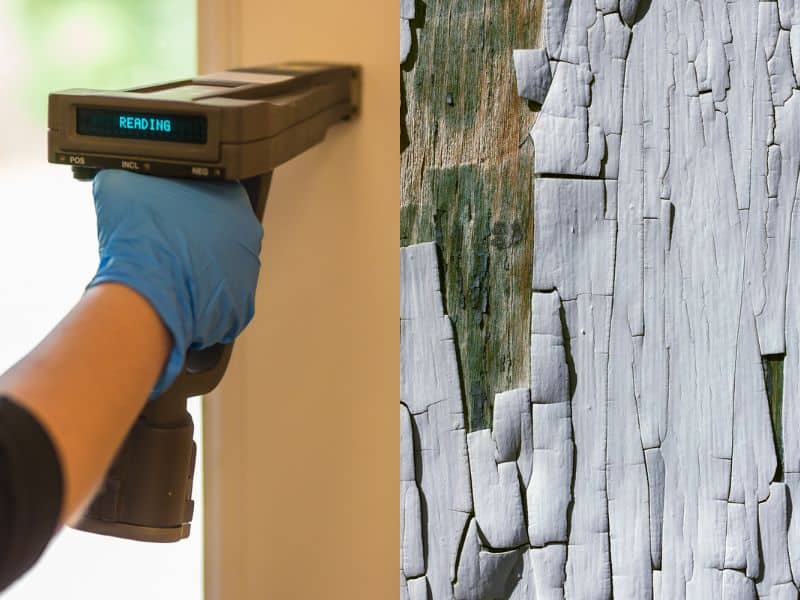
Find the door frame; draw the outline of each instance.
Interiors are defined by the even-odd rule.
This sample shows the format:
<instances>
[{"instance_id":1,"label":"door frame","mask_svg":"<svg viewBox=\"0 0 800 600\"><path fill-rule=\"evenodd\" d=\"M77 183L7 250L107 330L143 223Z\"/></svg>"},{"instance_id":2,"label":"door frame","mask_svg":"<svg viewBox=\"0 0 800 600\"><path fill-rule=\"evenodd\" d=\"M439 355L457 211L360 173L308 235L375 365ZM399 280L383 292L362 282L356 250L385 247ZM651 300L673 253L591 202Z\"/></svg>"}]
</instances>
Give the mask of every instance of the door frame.
<instances>
[{"instance_id":1,"label":"door frame","mask_svg":"<svg viewBox=\"0 0 800 600\"><path fill-rule=\"evenodd\" d=\"M242 457L245 448L244 433L245 403L225 400L241 397L244 380L239 361L233 360L229 366L223 382L212 392L203 398L204 532L204 596L206 600L220 600L224 598L242 598L246 585L244 552L246 524L239 522L245 512L237 504L243 497L242 483L245 479ZM240 0L197 0L197 65L199 73L208 73L238 66L240 55ZM243 351L246 340L238 339L233 353ZM228 527L223 529L221 523L227 523Z\"/></svg>"}]
</instances>

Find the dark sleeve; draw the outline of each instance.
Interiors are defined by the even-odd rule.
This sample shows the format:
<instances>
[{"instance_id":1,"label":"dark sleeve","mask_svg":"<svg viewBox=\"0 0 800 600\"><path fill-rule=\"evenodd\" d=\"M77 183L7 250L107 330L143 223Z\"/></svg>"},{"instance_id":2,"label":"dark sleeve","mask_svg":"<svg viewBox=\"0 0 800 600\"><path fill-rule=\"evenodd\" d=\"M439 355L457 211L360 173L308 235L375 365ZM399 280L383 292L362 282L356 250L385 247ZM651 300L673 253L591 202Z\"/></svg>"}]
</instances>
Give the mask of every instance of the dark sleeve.
<instances>
[{"instance_id":1,"label":"dark sleeve","mask_svg":"<svg viewBox=\"0 0 800 600\"><path fill-rule=\"evenodd\" d=\"M56 530L62 505L63 483L61 464L52 441L42 425L26 409L0 396L0 591L5 589L28 570L40 557Z\"/></svg>"}]
</instances>

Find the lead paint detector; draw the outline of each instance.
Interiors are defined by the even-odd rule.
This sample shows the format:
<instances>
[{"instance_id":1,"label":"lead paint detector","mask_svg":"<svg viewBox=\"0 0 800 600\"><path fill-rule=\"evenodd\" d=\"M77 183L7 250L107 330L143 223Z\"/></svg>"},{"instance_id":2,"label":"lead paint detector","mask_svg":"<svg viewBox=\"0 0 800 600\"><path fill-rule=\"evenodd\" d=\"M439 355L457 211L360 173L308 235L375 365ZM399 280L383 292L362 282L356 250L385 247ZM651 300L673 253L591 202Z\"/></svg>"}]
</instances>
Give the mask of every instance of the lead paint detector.
<instances>
[{"instance_id":1,"label":"lead paint detector","mask_svg":"<svg viewBox=\"0 0 800 600\"><path fill-rule=\"evenodd\" d=\"M255 214L262 219L273 169L322 140L330 125L349 118L358 112L360 97L360 68L353 66L310 63L288 63L276 65L233 69L188 79L115 92L75 89L49 95L49 162L71 166L76 179L91 179L99 169L116 168L157 176L241 181L249 196ZM141 541L170 542L188 537L193 513L192 484L196 452L192 419L186 409L186 398L210 392L222 378L230 356L231 344L188 352L183 373L163 395L147 404L132 428L107 475L103 485L77 529Z\"/></svg>"}]
</instances>

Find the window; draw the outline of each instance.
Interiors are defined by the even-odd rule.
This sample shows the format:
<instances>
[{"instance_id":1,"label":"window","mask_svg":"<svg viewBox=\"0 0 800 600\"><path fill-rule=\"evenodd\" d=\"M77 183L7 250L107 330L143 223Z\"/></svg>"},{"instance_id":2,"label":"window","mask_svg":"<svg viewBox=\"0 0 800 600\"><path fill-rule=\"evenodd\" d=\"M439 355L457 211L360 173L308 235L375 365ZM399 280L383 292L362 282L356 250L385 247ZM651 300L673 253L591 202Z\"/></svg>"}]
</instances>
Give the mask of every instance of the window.
<instances>
[{"instance_id":1,"label":"window","mask_svg":"<svg viewBox=\"0 0 800 600\"><path fill-rule=\"evenodd\" d=\"M75 0L66 3L53 0L0 0L0 182L0 372L6 369L33 347L74 305L97 267L97 245L91 185L73 180L69 168L47 164L47 93L64 88L118 89L193 75L196 69L196 4L191 0ZM202 452L198 452L194 494L196 507L191 538L176 544L149 544L120 540L67 529L56 537L38 564L3 596L3 600L140 599L180 598L189 600L202 598ZM200 405L196 398L192 403L198 446L202 443Z\"/></svg>"}]
</instances>

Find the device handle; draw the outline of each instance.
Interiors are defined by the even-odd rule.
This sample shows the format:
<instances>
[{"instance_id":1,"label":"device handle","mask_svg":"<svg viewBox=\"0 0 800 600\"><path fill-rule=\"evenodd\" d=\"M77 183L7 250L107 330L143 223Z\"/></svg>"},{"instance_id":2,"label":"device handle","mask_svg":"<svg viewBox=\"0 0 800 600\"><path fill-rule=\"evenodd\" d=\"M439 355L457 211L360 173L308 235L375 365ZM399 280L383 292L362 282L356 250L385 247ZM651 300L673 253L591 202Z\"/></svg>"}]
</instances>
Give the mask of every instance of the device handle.
<instances>
[{"instance_id":1,"label":"device handle","mask_svg":"<svg viewBox=\"0 0 800 600\"><path fill-rule=\"evenodd\" d=\"M233 347L231 342L188 352L182 373L164 393L147 403L131 429L106 476L102 486L83 518L74 528L94 533L141 541L172 542L188 537L193 513L192 487L196 456L196 445L193 440L194 424L186 406L188 398L213 391L225 373ZM263 217L271 179L271 173L241 181L248 194L254 212L260 221Z\"/></svg>"}]
</instances>

